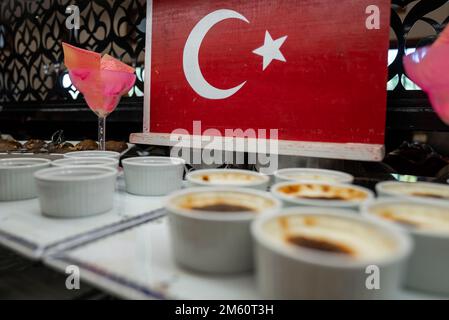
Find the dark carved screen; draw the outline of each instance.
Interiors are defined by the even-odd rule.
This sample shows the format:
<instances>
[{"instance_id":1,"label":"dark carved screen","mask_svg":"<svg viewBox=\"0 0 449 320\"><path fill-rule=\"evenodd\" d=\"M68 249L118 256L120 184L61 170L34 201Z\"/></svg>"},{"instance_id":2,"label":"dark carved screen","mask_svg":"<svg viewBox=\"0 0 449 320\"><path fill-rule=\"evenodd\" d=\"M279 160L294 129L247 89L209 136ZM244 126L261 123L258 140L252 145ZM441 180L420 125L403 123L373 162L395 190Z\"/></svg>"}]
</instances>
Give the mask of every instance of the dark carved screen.
<instances>
[{"instance_id":1,"label":"dark carved screen","mask_svg":"<svg viewBox=\"0 0 449 320\"><path fill-rule=\"evenodd\" d=\"M110 54L137 68L138 81L130 96L138 96L143 94L143 79L145 32L146 0L125 0L121 1L107 0L85 1L55 0L1 0L0 8L0 101L5 102L38 101L48 101L80 98L75 92L74 88L68 86L66 73L62 65L63 57L61 41L69 42L94 51ZM80 18L80 29L67 29L66 20L71 13L66 11L67 7L73 3L79 8Z\"/></svg>"}]
</instances>

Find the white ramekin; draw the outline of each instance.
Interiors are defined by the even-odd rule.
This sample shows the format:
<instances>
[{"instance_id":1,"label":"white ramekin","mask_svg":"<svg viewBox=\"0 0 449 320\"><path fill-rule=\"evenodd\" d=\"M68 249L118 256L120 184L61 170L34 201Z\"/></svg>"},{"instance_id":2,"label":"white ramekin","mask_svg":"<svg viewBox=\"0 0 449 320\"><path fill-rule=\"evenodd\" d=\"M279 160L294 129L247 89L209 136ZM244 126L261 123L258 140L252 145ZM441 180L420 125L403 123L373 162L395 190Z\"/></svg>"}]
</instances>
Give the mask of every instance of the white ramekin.
<instances>
[{"instance_id":1,"label":"white ramekin","mask_svg":"<svg viewBox=\"0 0 449 320\"><path fill-rule=\"evenodd\" d=\"M251 188L266 191L270 180L269 176L263 174L258 172L246 170L236 169L203 169L191 172L186 175L186 180L190 186L194 186L199 187L199 186L218 187L236 187ZM200 180L195 178L195 176L211 175L219 173L218 174L224 173L235 174L239 174L251 176L255 177L257 180L255 181L244 183L237 181L234 183L219 184Z\"/></svg>"},{"instance_id":2,"label":"white ramekin","mask_svg":"<svg viewBox=\"0 0 449 320\"><path fill-rule=\"evenodd\" d=\"M434 207L445 210L449 216L449 207L443 204L434 202L427 200L419 200L395 198L384 198L375 200L364 205L362 209L362 215L381 220L391 224L396 225L401 228L413 238L415 245L414 249L408 263L405 281L405 285L414 289L442 294L449 294L449 278L447 275L449 268L449 234L432 232L423 230L412 229L382 218L372 213L374 209L397 204L403 204L409 206L421 206L424 210L430 207Z\"/></svg>"},{"instance_id":3,"label":"white ramekin","mask_svg":"<svg viewBox=\"0 0 449 320\"><path fill-rule=\"evenodd\" d=\"M304 168L286 168L284 169L280 169L274 172L275 183L289 181L309 181L320 182L343 183L351 183L354 181L354 177L349 174L344 172L324 169ZM322 179L303 179L299 178L289 177L289 175L296 175L300 175L302 174L322 177Z\"/></svg>"},{"instance_id":4,"label":"white ramekin","mask_svg":"<svg viewBox=\"0 0 449 320\"><path fill-rule=\"evenodd\" d=\"M127 192L132 194L144 196L160 196L165 195L182 187L183 176L185 166L185 162L182 158L160 157L152 157L135 157L126 159L122 161L124 172Z\"/></svg>"},{"instance_id":5,"label":"white ramekin","mask_svg":"<svg viewBox=\"0 0 449 320\"><path fill-rule=\"evenodd\" d=\"M281 182L276 184L271 187L271 192L278 198L282 200L285 207L298 206L313 206L322 207L345 208L356 210L358 210L362 204L374 198L374 193L370 190L366 188L358 186L346 184L332 183L304 182L292 181L285 182ZM332 200L310 199L306 199L288 196L282 193L277 190L282 187L297 184L310 184L328 186L333 187L349 188L364 192L368 196L363 200L354 201Z\"/></svg>"},{"instance_id":6,"label":"white ramekin","mask_svg":"<svg viewBox=\"0 0 449 320\"><path fill-rule=\"evenodd\" d=\"M101 157L95 158L86 157L84 158L67 158L55 160L52 162L52 166L56 167L79 166L104 166L112 168L117 169L119 164L119 160L114 158Z\"/></svg>"},{"instance_id":7,"label":"white ramekin","mask_svg":"<svg viewBox=\"0 0 449 320\"><path fill-rule=\"evenodd\" d=\"M209 273L236 273L250 271L253 266L253 246L250 231L250 223L256 216L279 211L281 207L281 202L266 192L245 188L198 187L179 191L170 196L166 202L166 207L169 219L171 243L174 259L181 266L197 271ZM181 208L175 204L181 198L194 196L199 194L203 196L237 197L241 194L245 197L254 197L254 206L267 204L259 213L240 212L214 212L194 211Z\"/></svg>"},{"instance_id":8,"label":"white ramekin","mask_svg":"<svg viewBox=\"0 0 449 320\"><path fill-rule=\"evenodd\" d=\"M401 278L405 262L411 251L412 243L409 237L399 229L381 222L352 214L351 211L339 209L303 207L284 209L279 214L261 216L252 224L251 229L255 244L255 261L257 285L263 298L274 299L390 299L395 297L401 284ZM265 224L272 219L292 215L332 216L341 219L348 220L374 228L397 244L397 253L377 261L353 261L314 250L295 247L279 243L268 237L264 228ZM377 271L379 287L369 287L365 284L376 284L375 280L371 281L368 277Z\"/></svg>"},{"instance_id":9,"label":"white ramekin","mask_svg":"<svg viewBox=\"0 0 449 320\"><path fill-rule=\"evenodd\" d=\"M29 199L37 197L37 194L33 174L38 170L49 167L51 162L50 160L38 158L13 158L9 159L0 159L0 201L12 201Z\"/></svg>"},{"instance_id":10,"label":"white ramekin","mask_svg":"<svg viewBox=\"0 0 449 320\"><path fill-rule=\"evenodd\" d=\"M385 181L377 184L375 188L377 193L379 197L398 197L411 199L424 200L429 199L435 202L440 202L449 205L449 198L438 198L422 197L411 194L408 194L405 192L396 191L390 188L401 187L410 190L436 189L440 189L449 194L449 185L436 183L426 182L416 182L412 183L408 182L390 181Z\"/></svg>"},{"instance_id":11,"label":"white ramekin","mask_svg":"<svg viewBox=\"0 0 449 320\"><path fill-rule=\"evenodd\" d=\"M53 168L37 171L35 177L41 209L42 213L47 216L62 218L74 218L90 216L106 212L112 209L117 173L117 169L113 169L108 167L84 166L72 166L68 167L63 167Z\"/></svg>"},{"instance_id":12,"label":"white ramekin","mask_svg":"<svg viewBox=\"0 0 449 320\"><path fill-rule=\"evenodd\" d=\"M64 154L64 158L86 158L84 157L93 158L105 157L108 158L114 158L118 160L120 159L120 153L113 151L109 151L96 150L92 151L77 151L69 152Z\"/></svg>"}]
</instances>

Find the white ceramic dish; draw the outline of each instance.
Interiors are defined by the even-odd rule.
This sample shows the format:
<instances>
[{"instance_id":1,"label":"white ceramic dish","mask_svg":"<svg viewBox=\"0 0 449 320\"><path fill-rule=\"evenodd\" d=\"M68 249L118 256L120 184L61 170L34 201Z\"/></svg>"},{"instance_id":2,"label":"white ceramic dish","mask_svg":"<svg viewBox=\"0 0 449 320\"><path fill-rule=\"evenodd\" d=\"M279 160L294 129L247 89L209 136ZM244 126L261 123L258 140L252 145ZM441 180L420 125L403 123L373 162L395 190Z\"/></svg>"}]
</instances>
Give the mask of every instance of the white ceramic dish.
<instances>
[{"instance_id":1,"label":"white ceramic dish","mask_svg":"<svg viewBox=\"0 0 449 320\"><path fill-rule=\"evenodd\" d=\"M381 182L376 185L376 191L379 197L399 197L413 199L423 200L428 199L433 201L437 201L449 205L449 185L443 184L424 182L417 182L413 183L393 181L384 181L386 182Z\"/></svg>"},{"instance_id":2,"label":"white ceramic dish","mask_svg":"<svg viewBox=\"0 0 449 320\"><path fill-rule=\"evenodd\" d=\"M227 187L240 187L251 188L266 191L270 180L268 176L254 171L235 169L204 169L191 172L186 175L186 179L191 186Z\"/></svg>"},{"instance_id":3,"label":"white ceramic dish","mask_svg":"<svg viewBox=\"0 0 449 320\"><path fill-rule=\"evenodd\" d=\"M414 240L415 247L409 261L406 276L406 285L411 288L429 292L449 294L449 278L447 274L449 267L449 207L443 204L433 202L429 200L418 200L394 198L376 200L366 204L363 209L363 215L376 218L398 226L410 234Z\"/></svg>"},{"instance_id":4,"label":"white ceramic dish","mask_svg":"<svg viewBox=\"0 0 449 320\"><path fill-rule=\"evenodd\" d=\"M352 175L340 171L328 170L324 169L304 168L284 168L286 169L281 169L274 172L275 183L287 181L310 181L317 182L340 183L352 183L354 179Z\"/></svg>"},{"instance_id":5,"label":"white ceramic dish","mask_svg":"<svg viewBox=\"0 0 449 320\"><path fill-rule=\"evenodd\" d=\"M119 160L112 158L103 157L95 158L86 157L84 158L71 158L59 159L52 162L52 166L56 167L79 166L104 166L112 168L117 169L119 164Z\"/></svg>"},{"instance_id":6,"label":"white ceramic dish","mask_svg":"<svg viewBox=\"0 0 449 320\"><path fill-rule=\"evenodd\" d=\"M278 211L282 203L266 192L244 188L199 187L201 188L191 188L177 192L170 196L166 203L169 219L171 243L175 261L180 265L196 271L211 273L235 273L249 271L253 266L253 249L250 231L250 223L256 216ZM212 207L206 207L199 211L198 207L206 206L214 206L233 205L249 208L254 211L235 208L233 212L228 212Z\"/></svg>"},{"instance_id":7,"label":"white ceramic dish","mask_svg":"<svg viewBox=\"0 0 449 320\"><path fill-rule=\"evenodd\" d=\"M411 251L412 243L408 236L397 228L381 222L352 214L347 210L323 208L298 207L284 210L277 214L261 216L252 224L252 234L255 240L256 276L259 290L264 298L273 299L382 299L393 298L399 290L404 264ZM302 237L302 242L293 244L285 239L296 236ZM346 248L346 253L341 252L331 246ZM376 277L375 271L379 277L370 280L370 275Z\"/></svg>"},{"instance_id":8,"label":"white ceramic dish","mask_svg":"<svg viewBox=\"0 0 449 320\"><path fill-rule=\"evenodd\" d=\"M358 210L361 204L374 198L374 193L368 189L354 185L330 183L306 182L288 181L275 184L271 187L271 191L277 198L281 199L286 207L297 206L315 206L341 208L349 208ZM301 193L302 197L298 197Z\"/></svg>"},{"instance_id":9,"label":"white ceramic dish","mask_svg":"<svg viewBox=\"0 0 449 320\"><path fill-rule=\"evenodd\" d=\"M8 159L0 159L0 201L12 201L29 199L37 197L33 174L38 170L49 167L51 162L50 160L35 158L12 158Z\"/></svg>"},{"instance_id":10,"label":"white ceramic dish","mask_svg":"<svg viewBox=\"0 0 449 320\"><path fill-rule=\"evenodd\" d=\"M35 177L41 209L42 213L47 216L62 218L73 218L90 216L102 213L112 209L113 205L113 197L115 190L115 184L118 170L106 167L86 166L72 166L70 167L63 167L41 170L35 173Z\"/></svg>"},{"instance_id":11,"label":"white ceramic dish","mask_svg":"<svg viewBox=\"0 0 449 320\"><path fill-rule=\"evenodd\" d=\"M146 196L158 196L165 195L181 188L182 187L183 175L185 166L185 162L182 158L159 157L135 157L123 160L122 164L124 171L127 192L137 195Z\"/></svg>"},{"instance_id":12,"label":"white ceramic dish","mask_svg":"<svg viewBox=\"0 0 449 320\"><path fill-rule=\"evenodd\" d=\"M93 151L79 151L69 152L64 154L64 158L86 158L84 157L93 158L97 158L101 157L112 158L119 160L121 155L120 153L113 151L106 151L97 150Z\"/></svg>"}]
</instances>

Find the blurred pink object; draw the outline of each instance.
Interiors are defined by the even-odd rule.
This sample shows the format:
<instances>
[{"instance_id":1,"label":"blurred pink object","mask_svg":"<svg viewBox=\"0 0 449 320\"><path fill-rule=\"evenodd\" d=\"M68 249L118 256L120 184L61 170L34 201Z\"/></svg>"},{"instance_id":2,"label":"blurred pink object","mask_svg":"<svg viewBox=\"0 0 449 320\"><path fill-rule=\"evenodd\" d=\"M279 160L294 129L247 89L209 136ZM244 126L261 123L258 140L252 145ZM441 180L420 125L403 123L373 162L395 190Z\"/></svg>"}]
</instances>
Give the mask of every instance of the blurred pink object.
<instances>
[{"instance_id":1,"label":"blurred pink object","mask_svg":"<svg viewBox=\"0 0 449 320\"><path fill-rule=\"evenodd\" d=\"M445 123L449 125L449 26L441 34L435 43L430 46L417 49L415 52L404 57L404 65L407 76L419 86L428 94L431 104L438 115Z\"/></svg>"},{"instance_id":2,"label":"blurred pink object","mask_svg":"<svg viewBox=\"0 0 449 320\"><path fill-rule=\"evenodd\" d=\"M63 43L64 57L64 62L69 71L70 78L74 86L83 94L86 101L91 110L97 114L98 118L98 137L100 150L105 150L105 141L106 117L115 110L122 96L128 93L133 86L136 80L135 69L106 54L102 58L99 53L78 48L67 43Z\"/></svg>"},{"instance_id":3,"label":"blurred pink object","mask_svg":"<svg viewBox=\"0 0 449 320\"><path fill-rule=\"evenodd\" d=\"M67 43L63 43L64 55L64 61L69 71L70 78L75 87L83 94L89 107L100 117L105 117L115 109L123 95L127 94L134 84L136 79L135 69L106 54L102 58L99 53L78 48Z\"/></svg>"}]
</instances>

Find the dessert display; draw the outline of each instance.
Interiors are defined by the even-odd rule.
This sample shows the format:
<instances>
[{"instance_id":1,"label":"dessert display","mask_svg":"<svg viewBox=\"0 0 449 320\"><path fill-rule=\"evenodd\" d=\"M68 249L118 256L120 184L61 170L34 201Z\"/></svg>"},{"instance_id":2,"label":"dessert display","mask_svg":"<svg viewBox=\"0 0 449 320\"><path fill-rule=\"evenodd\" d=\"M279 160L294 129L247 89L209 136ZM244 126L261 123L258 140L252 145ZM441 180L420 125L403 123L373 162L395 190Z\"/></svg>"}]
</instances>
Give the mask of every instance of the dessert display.
<instances>
[{"instance_id":1,"label":"dessert display","mask_svg":"<svg viewBox=\"0 0 449 320\"><path fill-rule=\"evenodd\" d=\"M191 172L186 175L186 180L193 186L223 186L248 187L262 190L266 190L269 182L269 177L260 173L252 171L233 169L204 169Z\"/></svg>"},{"instance_id":2,"label":"dessert display","mask_svg":"<svg viewBox=\"0 0 449 320\"><path fill-rule=\"evenodd\" d=\"M382 299L393 297L399 289L403 264L411 250L411 242L408 237L395 229L379 222L368 220L347 211L337 209L304 207L288 209L274 215L260 216L252 226L252 233L256 243L256 259L257 281L264 298L275 299ZM367 290L365 285L366 277L366 267L373 264L380 268L380 290Z\"/></svg>"},{"instance_id":3,"label":"dessert display","mask_svg":"<svg viewBox=\"0 0 449 320\"><path fill-rule=\"evenodd\" d=\"M273 185L271 189L272 193L284 201L286 205L302 205L321 206L350 207L356 208L361 204L370 199L373 198L373 193L369 190L361 187L344 184L321 183L303 182L284 182Z\"/></svg>"},{"instance_id":4,"label":"dessert display","mask_svg":"<svg viewBox=\"0 0 449 320\"><path fill-rule=\"evenodd\" d=\"M446 274L449 267L449 253L447 249L449 246L449 208L446 203L434 202L420 199L388 198L380 199L368 204L364 207L363 214L400 227L412 237L415 243L415 247L408 262L405 283L407 287L419 290L441 294L449 294L449 280Z\"/></svg>"},{"instance_id":5,"label":"dessert display","mask_svg":"<svg viewBox=\"0 0 449 320\"><path fill-rule=\"evenodd\" d=\"M170 221L170 235L174 259L182 267L198 271L212 273L237 273L249 271L253 268L253 247L250 232L250 224L257 216L279 211L281 202L266 192L244 188L206 187L198 187L176 192L167 199L166 206Z\"/></svg>"},{"instance_id":6,"label":"dessert display","mask_svg":"<svg viewBox=\"0 0 449 320\"><path fill-rule=\"evenodd\" d=\"M349 184L351 176L340 175L323 171L296 169L278 170L276 178L287 180L273 185L270 192L253 189L266 189L270 178L260 173L246 170L218 169L193 171L185 176L190 187L182 190L185 161L179 158L161 157L136 157L123 160L125 186L130 198L122 202L135 201L134 195L148 196L148 203L162 201L155 197L169 195L164 201L168 219L168 231L173 259L179 267L202 274L247 274L255 270L260 294L269 299L386 299L395 297L404 273L409 288L449 295L449 281L442 279L449 265L448 243L449 235L449 214L447 206L439 201L448 196L447 185L387 182L377 185L379 194L391 196L374 202L371 190ZM116 182L120 143L115 143L116 151L96 151L96 141L90 140L72 143L59 139L50 142L34 139L20 145L20 151L64 153L64 158L53 161L21 158L0 160L0 201L13 201L38 197L35 201L43 215L49 218L83 218L115 210ZM382 275L380 279L381 290L366 290L366 268L371 265L378 266ZM345 183L326 182L331 177L348 178ZM358 215L352 210L362 208L363 215ZM417 244L413 250L409 237ZM403 269L409 256L407 272ZM282 210L283 203L286 207L301 206ZM15 187L10 181L18 182Z\"/></svg>"}]
</instances>

